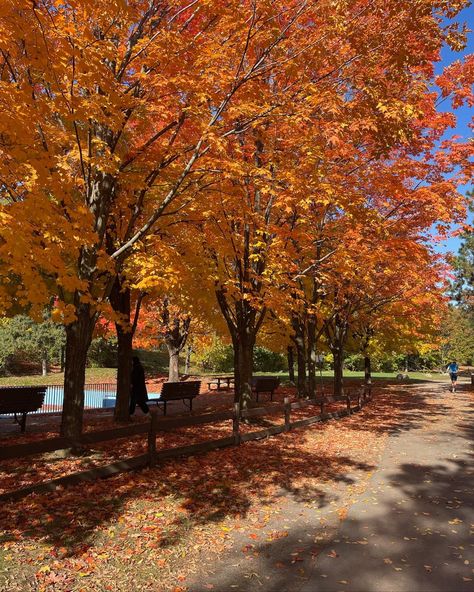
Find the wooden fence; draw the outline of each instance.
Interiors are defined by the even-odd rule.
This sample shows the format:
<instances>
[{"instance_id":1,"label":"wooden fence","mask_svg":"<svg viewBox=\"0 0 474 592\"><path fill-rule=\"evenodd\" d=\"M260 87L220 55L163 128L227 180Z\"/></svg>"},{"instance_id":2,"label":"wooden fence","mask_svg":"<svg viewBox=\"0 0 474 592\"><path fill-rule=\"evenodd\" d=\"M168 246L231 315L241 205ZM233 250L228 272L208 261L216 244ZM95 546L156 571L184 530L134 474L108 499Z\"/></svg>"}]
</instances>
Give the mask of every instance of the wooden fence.
<instances>
[{"instance_id":1,"label":"wooden fence","mask_svg":"<svg viewBox=\"0 0 474 592\"><path fill-rule=\"evenodd\" d=\"M241 410L236 403L232 411L209 413L191 417L160 418L155 410L151 410L151 420L145 423L83 434L79 442L61 437L0 448L0 460L8 460L107 441L147 434L147 453L112 463L108 465L69 475L9 492L0 494L0 501L19 499L31 493L41 493L55 490L57 486L66 486L108 477L127 471L155 465L160 461L181 456L190 456L225 447L239 445L244 442L263 438L315 423L346 416L360 410L372 397L371 390L355 389L340 397L329 396L290 403L286 396L283 404L271 404L270 406ZM229 437L158 451L156 445L157 435L161 432L167 432L180 428L221 422L232 420L232 433ZM248 433L242 433L240 427L242 420L282 413L285 421L281 424ZM291 411L319 405L320 414L291 422ZM325 405L336 402L344 402L346 407L338 412L325 413Z\"/></svg>"}]
</instances>

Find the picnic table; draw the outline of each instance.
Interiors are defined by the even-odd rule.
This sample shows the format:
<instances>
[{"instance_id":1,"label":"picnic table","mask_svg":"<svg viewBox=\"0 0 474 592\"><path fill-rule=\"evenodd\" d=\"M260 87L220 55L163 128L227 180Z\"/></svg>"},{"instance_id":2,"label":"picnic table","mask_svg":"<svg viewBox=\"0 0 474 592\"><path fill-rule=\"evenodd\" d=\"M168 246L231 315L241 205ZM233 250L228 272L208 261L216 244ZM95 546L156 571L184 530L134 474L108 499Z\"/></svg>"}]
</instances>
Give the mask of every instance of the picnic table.
<instances>
[{"instance_id":1,"label":"picnic table","mask_svg":"<svg viewBox=\"0 0 474 592\"><path fill-rule=\"evenodd\" d=\"M216 390L222 390L229 389L234 381L234 375L224 376L213 377L208 383L209 390L212 390L211 386L216 386Z\"/></svg>"}]
</instances>

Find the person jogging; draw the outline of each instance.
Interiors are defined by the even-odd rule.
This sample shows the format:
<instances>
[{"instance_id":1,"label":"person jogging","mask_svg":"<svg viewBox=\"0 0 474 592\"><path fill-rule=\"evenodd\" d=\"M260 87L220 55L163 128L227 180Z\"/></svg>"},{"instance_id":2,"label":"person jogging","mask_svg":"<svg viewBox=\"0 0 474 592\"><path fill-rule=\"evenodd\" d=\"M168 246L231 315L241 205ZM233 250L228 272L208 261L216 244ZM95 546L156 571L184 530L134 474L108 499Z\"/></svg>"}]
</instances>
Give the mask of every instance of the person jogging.
<instances>
[{"instance_id":1,"label":"person jogging","mask_svg":"<svg viewBox=\"0 0 474 592\"><path fill-rule=\"evenodd\" d=\"M452 361L447 367L447 370L450 376L451 382L451 391L454 393L456 389L458 375L459 367L456 361Z\"/></svg>"}]
</instances>

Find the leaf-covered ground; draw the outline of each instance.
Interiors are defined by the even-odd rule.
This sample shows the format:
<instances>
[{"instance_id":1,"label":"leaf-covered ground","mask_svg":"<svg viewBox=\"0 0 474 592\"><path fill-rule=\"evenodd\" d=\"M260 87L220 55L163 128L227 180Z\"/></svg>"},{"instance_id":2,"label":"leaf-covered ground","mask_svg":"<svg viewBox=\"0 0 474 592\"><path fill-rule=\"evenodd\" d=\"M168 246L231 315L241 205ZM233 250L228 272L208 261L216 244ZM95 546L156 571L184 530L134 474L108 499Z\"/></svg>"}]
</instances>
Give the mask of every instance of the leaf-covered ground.
<instances>
[{"instance_id":1,"label":"leaf-covered ground","mask_svg":"<svg viewBox=\"0 0 474 592\"><path fill-rule=\"evenodd\" d=\"M185 589L185 580L202 565L221 555L237 530L248 540L247 554L259 538L285 538L285 528L274 528L287 504L298 501L318 513L328 506L341 521L377 465L388 434L400 429L399 415L409 409L422 412L422 407L436 406L436 402L387 389L376 394L375 400L361 412L351 417L325 423L195 457L170 460L154 468L122 475L90 484L65 488L43 495L31 495L20 501L3 504L0 513L2 540L0 589L7 591L148 590L165 591ZM159 446L169 446L195 440L199 429L203 440L230 432L230 424L224 426L187 429L166 438ZM120 445L108 443L100 460L139 452L140 443L134 441ZM59 468L50 471L50 476L61 474L61 465L69 459L59 459L52 463L38 460L31 463L42 478L48 464ZM16 461L17 486L30 462ZM23 481L28 483L36 480L33 473ZM6 472L13 470L9 461Z\"/></svg>"},{"instance_id":2,"label":"leaf-covered ground","mask_svg":"<svg viewBox=\"0 0 474 592\"><path fill-rule=\"evenodd\" d=\"M64 457L61 451L31 456L20 461L16 459L2 462L0 466L0 494L110 463L146 453L147 435L143 434L134 437L109 441L92 445L84 454L78 457ZM157 436L157 449L167 449L232 436L232 421L223 422L180 429ZM58 436L60 416L32 416L32 425L25 434L18 433L18 428L13 432L9 420L3 420L4 435L0 440L0 445L9 445L32 442ZM232 409L233 394L212 391L202 394L196 401L195 414ZM113 421L112 414L99 411L85 414L84 432L99 431L116 427ZM257 431L284 421L282 411L276 411L274 415L270 415L241 424L240 429L242 433ZM292 413L292 421L318 414L320 410L319 406L312 406ZM281 388L275 397L274 403L282 403L285 396L295 399L294 389L285 389ZM173 402L172 415L182 414L184 405L180 402ZM345 408L345 402L326 406L327 412ZM138 410L133 422L149 422L148 418ZM272 402L260 402L271 408Z\"/></svg>"}]
</instances>

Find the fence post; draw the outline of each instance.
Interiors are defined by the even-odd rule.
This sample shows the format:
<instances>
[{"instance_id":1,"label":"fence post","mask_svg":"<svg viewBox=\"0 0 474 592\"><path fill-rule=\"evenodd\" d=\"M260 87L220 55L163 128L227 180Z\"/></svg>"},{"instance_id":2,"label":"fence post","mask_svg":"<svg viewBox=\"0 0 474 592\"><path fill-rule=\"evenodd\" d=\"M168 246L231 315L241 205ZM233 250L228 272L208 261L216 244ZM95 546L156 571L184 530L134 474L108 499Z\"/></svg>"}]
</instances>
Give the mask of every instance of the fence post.
<instances>
[{"instance_id":1,"label":"fence post","mask_svg":"<svg viewBox=\"0 0 474 592\"><path fill-rule=\"evenodd\" d=\"M240 434L239 430L240 416L240 405L238 402L234 404L233 427L233 434L235 445L239 445L240 443Z\"/></svg>"},{"instance_id":2,"label":"fence post","mask_svg":"<svg viewBox=\"0 0 474 592\"><path fill-rule=\"evenodd\" d=\"M158 415L156 409L150 409L150 415L151 417L149 430L148 435L148 463L151 468L156 464L156 445L157 429Z\"/></svg>"},{"instance_id":3,"label":"fence post","mask_svg":"<svg viewBox=\"0 0 474 592\"><path fill-rule=\"evenodd\" d=\"M284 397L284 404L285 424L285 431L290 431L291 427L290 423L290 419L291 405L289 401L289 397Z\"/></svg>"}]
</instances>

